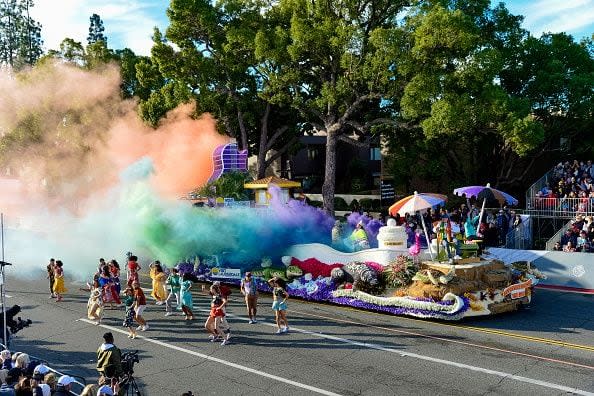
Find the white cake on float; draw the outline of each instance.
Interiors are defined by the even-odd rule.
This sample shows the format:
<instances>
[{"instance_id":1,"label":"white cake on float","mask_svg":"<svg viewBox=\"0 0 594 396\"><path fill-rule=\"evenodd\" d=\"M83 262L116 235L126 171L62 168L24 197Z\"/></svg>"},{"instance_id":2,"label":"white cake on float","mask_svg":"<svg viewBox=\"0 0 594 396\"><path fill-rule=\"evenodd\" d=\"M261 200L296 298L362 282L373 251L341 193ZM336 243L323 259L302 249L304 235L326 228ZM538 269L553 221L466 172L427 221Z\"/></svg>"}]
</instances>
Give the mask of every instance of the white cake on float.
<instances>
[{"instance_id":1,"label":"white cake on float","mask_svg":"<svg viewBox=\"0 0 594 396\"><path fill-rule=\"evenodd\" d=\"M391 218L387 220L387 225L380 228L377 236L378 244L379 249L400 250L407 250L407 235L403 226L398 226L395 219Z\"/></svg>"}]
</instances>

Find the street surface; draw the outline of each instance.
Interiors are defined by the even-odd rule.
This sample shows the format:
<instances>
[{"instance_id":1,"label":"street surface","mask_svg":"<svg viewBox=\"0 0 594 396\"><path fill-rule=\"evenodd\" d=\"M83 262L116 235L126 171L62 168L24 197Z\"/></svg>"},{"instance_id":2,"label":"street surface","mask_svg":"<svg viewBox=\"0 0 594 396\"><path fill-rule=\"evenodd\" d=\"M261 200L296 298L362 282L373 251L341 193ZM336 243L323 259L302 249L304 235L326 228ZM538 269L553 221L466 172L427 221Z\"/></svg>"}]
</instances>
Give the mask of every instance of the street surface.
<instances>
[{"instance_id":1,"label":"street surface","mask_svg":"<svg viewBox=\"0 0 594 396\"><path fill-rule=\"evenodd\" d=\"M21 317L33 319L33 324L19 332L12 342L12 350L25 352L43 359L55 369L96 382L95 361L97 348L105 331L113 331L117 346L124 350L139 350L140 362L135 365L135 376L144 395L180 395L189 389L196 395L486 395L552 395L571 394L594 395L594 296L537 290L532 309L517 313L456 323L434 322L391 316L296 300L289 300L288 316L291 332L275 336L270 295L261 295L259 302L259 323L251 325L247 323L243 301L235 288L227 311L233 334L230 345L223 346L209 341L203 327L209 302L207 295L197 285L194 297L196 321L188 322L181 316L164 317L165 306L149 305L145 313L151 328L134 340L128 339L122 325L123 310L107 310L102 324L97 326L86 321L87 292L78 291L81 284L66 283L69 293L61 304L50 299L45 276L40 271L38 279L23 281L9 274L7 289L7 305L19 304L22 308Z\"/></svg>"}]
</instances>

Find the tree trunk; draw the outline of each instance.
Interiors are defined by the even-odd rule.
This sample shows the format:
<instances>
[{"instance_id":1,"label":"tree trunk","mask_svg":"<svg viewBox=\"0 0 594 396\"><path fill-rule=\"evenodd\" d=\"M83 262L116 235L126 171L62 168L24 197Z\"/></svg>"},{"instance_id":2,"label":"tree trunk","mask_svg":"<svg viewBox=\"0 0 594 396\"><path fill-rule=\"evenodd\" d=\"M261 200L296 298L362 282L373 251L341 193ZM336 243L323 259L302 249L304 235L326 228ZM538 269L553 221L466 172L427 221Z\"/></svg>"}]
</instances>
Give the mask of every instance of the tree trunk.
<instances>
[{"instance_id":1,"label":"tree trunk","mask_svg":"<svg viewBox=\"0 0 594 396\"><path fill-rule=\"evenodd\" d=\"M257 157L257 179L261 179L265 177L266 169L267 168L266 157L267 151L265 150L260 149L260 150ZM259 145L262 146L262 143Z\"/></svg>"},{"instance_id":2,"label":"tree trunk","mask_svg":"<svg viewBox=\"0 0 594 396\"><path fill-rule=\"evenodd\" d=\"M334 203L336 168L336 147L337 149L338 132L332 128L327 128L327 142L326 147L325 170L324 182L322 187L323 209L332 216L334 215Z\"/></svg>"}]
</instances>

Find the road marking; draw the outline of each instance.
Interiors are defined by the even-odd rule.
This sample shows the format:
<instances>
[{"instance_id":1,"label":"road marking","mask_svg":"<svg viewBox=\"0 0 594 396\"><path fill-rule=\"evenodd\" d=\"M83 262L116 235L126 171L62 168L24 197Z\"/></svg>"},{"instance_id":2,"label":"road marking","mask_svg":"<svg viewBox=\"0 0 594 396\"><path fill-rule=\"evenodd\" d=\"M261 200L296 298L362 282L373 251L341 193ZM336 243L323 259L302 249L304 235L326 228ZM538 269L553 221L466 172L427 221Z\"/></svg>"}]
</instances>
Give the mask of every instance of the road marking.
<instances>
[{"instance_id":1,"label":"road marking","mask_svg":"<svg viewBox=\"0 0 594 396\"><path fill-rule=\"evenodd\" d=\"M483 345L465 341L454 340L449 338L429 335L411 331L395 329L348 320L299 311L291 310L291 312L307 316L315 317L348 324L354 324L371 328L378 329L390 332L402 334L418 336L430 339L480 348L490 350L512 354L556 363L594 370L594 366L591 366L573 362L565 361L547 357L536 355L505 349Z\"/></svg>"},{"instance_id":2,"label":"road marking","mask_svg":"<svg viewBox=\"0 0 594 396\"><path fill-rule=\"evenodd\" d=\"M588 345L578 344L545 338L529 336L500 330L449 323L445 323L403 316L391 315L397 318L408 321L419 322L432 325L452 328L463 329L476 332L492 334L534 342L547 344L569 348L594 352L594 346ZM367 311L337 304L332 306L348 311L361 312L385 317L389 315L372 311ZM320 305L319 303L303 300L299 300L300 303L311 305ZM358 323L364 325L366 324L360 323Z\"/></svg>"},{"instance_id":3,"label":"road marking","mask_svg":"<svg viewBox=\"0 0 594 396\"><path fill-rule=\"evenodd\" d=\"M319 394L331 396L340 396L339 394L284 378L280 377L275 374L271 374L224 360L177 346L160 341L144 336L139 335L135 338L139 338L151 343L175 350L228 366L257 375L281 382L314 392ZM80 321L91 324L124 334L128 334L128 332L120 328L102 324L96 325L93 321L83 318L78 320Z\"/></svg>"},{"instance_id":4,"label":"road marking","mask_svg":"<svg viewBox=\"0 0 594 396\"><path fill-rule=\"evenodd\" d=\"M440 364L456 367L467 370L496 376L506 379L511 379L517 381L553 389L585 396L594 396L594 393L549 382L503 372L432 357L394 349L376 344L360 342L340 337L293 327L291 327L291 331L361 347L398 354L402 357L408 357ZM226 365L266 377L274 379L323 394L330 395L337 395L334 393L323 390L283 378L279 378L275 376L253 369L186 349L142 336L137 337L168 348L169 348L194 355ZM106 325L98 325L124 334L127 334L126 330ZM264 325L271 327L276 327L275 323L258 322ZM194 311L209 312L209 310L203 309L193 306ZM227 316L243 320L248 319L231 314L227 314ZM78 320L95 325L95 322L85 319Z\"/></svg>"}]
</instances>

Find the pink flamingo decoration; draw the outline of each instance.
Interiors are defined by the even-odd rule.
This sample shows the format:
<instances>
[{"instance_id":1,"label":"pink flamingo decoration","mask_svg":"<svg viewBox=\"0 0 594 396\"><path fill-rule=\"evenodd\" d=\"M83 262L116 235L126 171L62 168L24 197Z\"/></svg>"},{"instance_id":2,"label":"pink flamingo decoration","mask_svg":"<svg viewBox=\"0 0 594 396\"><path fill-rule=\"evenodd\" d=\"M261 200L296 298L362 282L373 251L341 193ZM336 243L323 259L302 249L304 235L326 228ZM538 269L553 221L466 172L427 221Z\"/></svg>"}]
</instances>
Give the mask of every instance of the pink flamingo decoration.
<instances>
[{"instance_id":1,"label":"pink flamingo decoration","mask_svg":"<svg viewBox=\"0 0 594 396\"><path fill-rule=\"evenodd\" d=\"M415 234L415 242L409 249L409 254L413 257L413 261L417 262L416 261L416 260L421 251L420 246L420 233L417 231Z\"/></svg>"}]
</instances>

